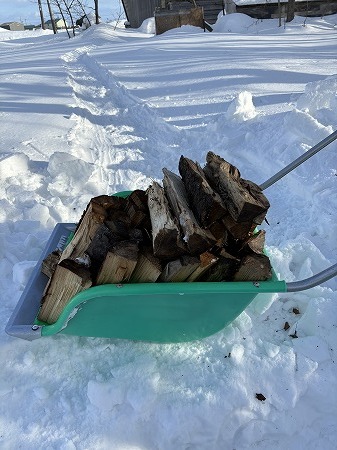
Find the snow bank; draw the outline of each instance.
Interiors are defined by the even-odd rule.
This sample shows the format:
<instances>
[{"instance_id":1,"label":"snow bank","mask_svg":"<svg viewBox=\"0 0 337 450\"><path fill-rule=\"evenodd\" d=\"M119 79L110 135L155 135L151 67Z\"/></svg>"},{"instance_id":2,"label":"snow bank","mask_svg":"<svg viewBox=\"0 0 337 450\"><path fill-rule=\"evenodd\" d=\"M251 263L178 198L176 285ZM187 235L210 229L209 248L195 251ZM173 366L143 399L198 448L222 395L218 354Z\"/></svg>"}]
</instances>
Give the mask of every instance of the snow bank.
<instances>
[{"instance_id":1,"label":"snow bank","mask_svg":"<svg viewBox=\"0 0 337 450\"><path fill-rule=\"evenodd\" d=\"M323 124L327 126L330 124L336 129L337 125L337 119L334 113L337 109L337 75L335 75L317 82L308 83L305 88L305 92L298 98L296 103L298 108L305 111Z\"/></svg>"},{"instance_id":2,"label":"snow bank","mask_svg":"<svg viewBox=\"0 0 337 450\"><path fill-rule=\"evenodd\" d=\"M6 30L0 27L0 42L4 41L15 40L22 40L26 39L31 41L31 39L38 38L40 37L53 35L53 31L51 30L43 30L39 29L35 30L17 31L12 31Z\"/></svg>"}]
</instances>

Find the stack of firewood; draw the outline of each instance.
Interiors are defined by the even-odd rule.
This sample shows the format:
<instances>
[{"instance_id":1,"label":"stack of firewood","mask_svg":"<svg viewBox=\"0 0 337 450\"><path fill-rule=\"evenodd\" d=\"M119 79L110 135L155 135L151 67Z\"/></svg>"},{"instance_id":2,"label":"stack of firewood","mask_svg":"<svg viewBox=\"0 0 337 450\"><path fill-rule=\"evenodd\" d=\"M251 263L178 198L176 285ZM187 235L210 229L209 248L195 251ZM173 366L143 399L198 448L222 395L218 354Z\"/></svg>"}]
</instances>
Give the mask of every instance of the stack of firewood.
<instances>
[{"instance_id":1,"label":"stack of firewood","mask_svg":"<svg viewBox=\"0 0 337 450\"><path fill-rule=\"evenodd\" d=\"M179 162L179 175L163 168L164 176L162 186L154 181L147 191L139 190L133 191L127 198L103 195L91 199L78 224L73 238L63 252L54 252L43 262L42 271L50 278L43 297L38 319L48 323L54 323L67 303L75 294L92 286L111 283L187 282L198 281L210 282L233 281L259 281L271 278L271 267L269 259L263 252L265 231L254 231L263 221L270 205L260 188L252 182L242 179L238 169L210 151L204 168L182 155Z\"/></svg>"}]
</instances>

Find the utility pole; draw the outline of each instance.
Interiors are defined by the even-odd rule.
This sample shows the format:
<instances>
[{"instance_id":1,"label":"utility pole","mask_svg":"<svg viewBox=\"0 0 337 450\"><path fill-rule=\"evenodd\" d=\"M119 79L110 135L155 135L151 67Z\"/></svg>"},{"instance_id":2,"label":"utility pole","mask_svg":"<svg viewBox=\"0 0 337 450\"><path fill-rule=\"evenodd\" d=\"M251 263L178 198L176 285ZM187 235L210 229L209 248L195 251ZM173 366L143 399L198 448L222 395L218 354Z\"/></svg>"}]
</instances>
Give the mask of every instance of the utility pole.
<instances>
[{"instance_id":1,"label":"utility pole","mask_svg":"<svg viewBox=\"0 0 337 450\"><path fill-rule=\"evenodd\" d=\"M100 0L94 0L95 10L95 23L98 24L99 24L99 8L98 1Z\"/></svg>"},{"instance_id":2,"label":"utility pole","mask_svg":"<svg viewBox=\"0 0 337 450\"><path fill-rule=\"evenodd\" d=\"M56 35L57 31L54 19L53 14L50 3L50 0L47 0L47 3L50 17L52 25L54 35L55 33Z\"/></svg>"},{"instance_id":3,"label":"utility pole","mask_svg":"<svg viewBox=\"0 0 337 450\"><path fill-rule=\"evenodd\" d=\"M38 4L39 10L41 21L41 27L44 31L45 29L45 25L43 13L42 7L41 0L38 0Z\"/></svg>"}]
</instances>

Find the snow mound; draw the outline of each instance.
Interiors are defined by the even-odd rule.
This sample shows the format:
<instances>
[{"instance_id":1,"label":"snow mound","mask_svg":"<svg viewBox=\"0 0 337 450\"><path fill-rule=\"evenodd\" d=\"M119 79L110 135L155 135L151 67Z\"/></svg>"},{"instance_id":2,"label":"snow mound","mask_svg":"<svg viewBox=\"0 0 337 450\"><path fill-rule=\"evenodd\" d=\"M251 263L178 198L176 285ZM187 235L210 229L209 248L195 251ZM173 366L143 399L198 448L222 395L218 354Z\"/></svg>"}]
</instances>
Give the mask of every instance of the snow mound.
<instances>
[{"instance_id":1,"label":"snow mound","mask_svg":"<svg viewBox=\"0 0 337 450\"><path fill-rule=\"evenodd\" d=\"M337 109L337 75L335 75L316 82L311 82L306 85L304 93L297 99L297 108L305 111L323 123L334 123L337 127L337 118L335 113Z\"/></svg>"},{"instance_id":2,"label":"snow mound","mask_svg":"<svg viewBox=\"0 0 337 450\"><path fill-rule=\"evenodd\" d=\"M51 157L47 169L49 173L52 177L58 177L63 174L70 179L78 180L79 173L82 179L82 180L86 181L91 175L94 169L93 164L86 162L67 153L63 152L55 152Z\"/></svg>"},{"instance_id":3,"label":"snow mound","mask_svg":"<svg viewBox=\"0 0 337 450\"><path fill-rule=\"evenodd\" d=\"M247 15L240 13L235 13L227 15L220 13L216 22L213 27L213 31L223 33L229 32L232 33L247 33L252 26L257 21Z\"/></svg>"},{"instance_id":4,"label":"snow mound","mask_svg":"<svg viewBox=\"0 0 337 450\"><path fill-rule=\"evenodd\" d=\"M253 103L252 94L246 91L242 91L244 92L239 93L235 99L231 102L228 108L226 115L227 119L231 119L235 121L246 121L254 118L257 114L255 107Z\"/></svg>"},{"instance_id":5,"label":"snow mound","mask_svg":"<svg viewBox=\"0 0 337 450\"><path fill-rule=\"evenodd\" d=\"M154 16L143 21L141 25L138 30L141 32L148 34L155 34L156 32L156 30Z\"/></svg>"},{"instance_id":6,"label":"snow mound","mask_svg":"<svg viewBox=\"0 0 337 450\"><path fill-rule=\"evenodd\" d=\"M17 175L18 173L22 173L28 171L28 167L29 159L25 154L21 153L16 153L12 154L4 154L0 156L0 180L4 180L9 177Z\"/></svg>"}]
</instances>

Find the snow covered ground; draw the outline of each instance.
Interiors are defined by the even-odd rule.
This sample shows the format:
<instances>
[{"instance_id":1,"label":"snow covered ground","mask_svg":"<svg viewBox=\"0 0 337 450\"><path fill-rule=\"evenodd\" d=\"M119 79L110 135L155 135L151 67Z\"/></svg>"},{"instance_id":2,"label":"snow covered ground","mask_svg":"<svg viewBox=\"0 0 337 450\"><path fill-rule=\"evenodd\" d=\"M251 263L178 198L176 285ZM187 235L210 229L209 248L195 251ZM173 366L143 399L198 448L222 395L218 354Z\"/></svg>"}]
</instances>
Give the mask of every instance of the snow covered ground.
<instances>
[{"instance_id":1,"label":"snow covered ground","mask_svg":"<svg viewBox=\"0 0 337 450\"><path fill-rule=\"evenodd\" d=\"M337 128L337 17L299 19L279 29L275 20L256 21L240 14L220 17L212 34L187 26L155 37L152 18L146 21L139 30L115 28L112 24L97 25L70 40L63 33L55 36L47 32L0 32L0 300L1 331L0 336L0 449L111 450L242 450L247 449L334 450L337 442L337 287L336 278L300 294L259 294L243 314L222 331L202 341L180 344L162 344L59 335L30 342L8 336L4 330L31 272L56 222L77 222L90 198L100 194L147 187L153 179L161 181L163 166L176 172L181 153L203 164L209 149L237 166L243 177L260 184ZM305 278L337 262L337 145L336 141L265 192L271 204L267 226L267 249L279 278L291 281ZM266 400L259 400L255 394L262 394Z\"/></svg>"}]
</instances>

